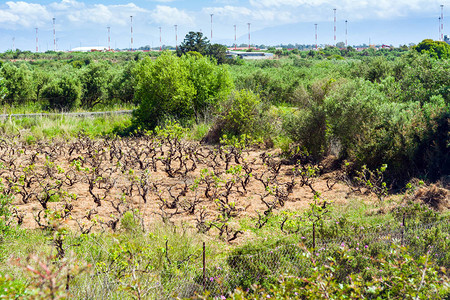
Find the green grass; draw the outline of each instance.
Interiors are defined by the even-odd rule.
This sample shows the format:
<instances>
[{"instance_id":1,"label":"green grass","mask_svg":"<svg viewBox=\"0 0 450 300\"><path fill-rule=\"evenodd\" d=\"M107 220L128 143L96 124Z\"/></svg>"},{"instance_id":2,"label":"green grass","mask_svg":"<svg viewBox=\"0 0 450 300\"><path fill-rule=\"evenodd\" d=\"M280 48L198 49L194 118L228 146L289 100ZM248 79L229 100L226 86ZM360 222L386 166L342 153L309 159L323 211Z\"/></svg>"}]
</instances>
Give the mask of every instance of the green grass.
<instances>
[{"instance_id":1,"label":"green grass","mask_svg":"<svg viewBox=\"0 0 450 300\"><path fill-rule=\"evenodd\" d=\"M0 109L0 114L21 114L44 113L59 113L59 111L46 109L46 102L41 102L30 101L26 103L19 105L3 105ZM136 105L113 101L105 104L101 103L97 105L93 108L89 110L79 107L69 112L98 112L109 111L132 110L136 108Z\"/></svg>"},{"instance_id":2,"label":"green grass","mask_svg":"<svg viewBox=\"0 0 450 300\"><path fill-rule=\"evenodd\" d=\"M67 271L57 271L59 266L70 266L70 273L74 276L70 284L71 299L131 299L136 298L138 289L143 299L192 296L201 289L202 267L202 244L206 241L207 276L223 276L231 280L217 283L214 288L232 288L240 282L248 282L240 268L247 266L253 271L246 270L246 276L258 276L251 272L268 272L271 281L282 273L271 273L272 261L286 264L286 268L301 269L301 274L295 276L313 276L308 265L295 265L294 261L309 263L307 257L301 254L302 244L311 249L311 223L304 211L282 211L270 216L266 225L261 228L256 227L256 218L249 217L233 220L231 226L246 233L234 245L226 244L213 230L207 234L199 234L192 223L164 224L157 221L146 223L143 231L139 214L128 211L122 219L117 232L103 231L98 227L95 233L81 234L75 229L61 230L66 226L64 221L52 231L13 228L5 233L0 243L0 295L12 296L3 290L8 287L14 293L39 293L44 298L51 294L43 288L38 288L39 282L34 274L26 270L26 264L40 269L39 262L46 264L61 285L57 292L64 296ZM358 259L356 267L342 260L342 271L359 274L359 266L368 266L364 254L357 249L368 245L368 250L373 257L387 257L391 252L390 243L384 239L386 229L397 231L401 229L398 217L391 208L398 205L398 197L381 213L373 215L373 211L380 208L376 203L364 201L356 196L343 205L333 205L330 212L317 227L316 241L320 252L319 261L335 255L341 246L340 240L345 240L345 245ZM410 217L409 237L411 242L410 248L404 249L414 257L425 254L427 249L438 254L447 253L449 232L446 220L448 213L431 212L426 206L418 206ZM436 223L433 228L421 227L414 229L412 219L425 220L431 216L442 223ZM57 259L54 241L58 234L64 234L64 259ZM450 263L450 256L444 256L435 261L440 266L447 267ZM282 232L280 225L286 217L290 218ZM239 259L231 259L237 265L230 265L230 256L239 255ZM287 234L286 229L296 230L300 230L294 234ZM37 255L37 259L26 259L31 255ZM265 278L259 278L259 283L265 283ZM233 290L222 290L224 294ZM276 267L273 272L281 272ZM276 249L285 249L279 253ZM322 247L322 242L329 243ZM170 294L173 290L178 294Z\"/></svg>"},{"instance_id":3,"label":"green grass","mask_svg":"<svg viewBox=\"0 0 450 300\"><path fill-rule=\"evenodd\" d=\"M58 137L65 138L71 138L77 136L80 131L92 137L103 136L114 132L117 128L123 128L131 125L131 115L111 115L95 117L75 117L60 115L61 116L41 117L35 117L16 119L8 119L0 120L0 133L4 135L19 135L30 143L45 138L49 139Z\"/></svg>"}]
</instances>

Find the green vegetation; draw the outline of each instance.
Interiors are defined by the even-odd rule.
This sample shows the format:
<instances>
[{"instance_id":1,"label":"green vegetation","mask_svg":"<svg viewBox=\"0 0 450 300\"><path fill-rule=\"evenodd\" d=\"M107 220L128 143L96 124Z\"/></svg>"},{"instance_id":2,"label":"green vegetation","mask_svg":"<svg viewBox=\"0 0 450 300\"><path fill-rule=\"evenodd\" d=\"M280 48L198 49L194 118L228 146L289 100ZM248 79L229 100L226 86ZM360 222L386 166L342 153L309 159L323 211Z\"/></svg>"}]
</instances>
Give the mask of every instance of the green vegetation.
<instances>
[{"instance_id":1,"label":"green vegetation","mask_svg":"<svg viewBox=\"0 0 450 300\"><path fill-rule=\"evenodd\" d=\"M140 62L136 70L137 83L136 90L136 99L140 104L139 108L135 111L135 115L137 124L152 129L165 118L172 118L183 121L194 119L198 120L205 115L206 111L213 109L215 105L231 91L233 84L228 71L224 66L217 66L208 58L196 55L186 55L180 58L168 53L164 53L157 60L146 59Z\"/></svg>"},{"instance_id":2,"label":"green vegetation","mask_svg":"<svg viewBox=\"0 0 450 300\"><path fill-rule=\"evenodd\" d=\"M0 298L31 299L156 299L171 298L226 299L450 299L450 237L448 185L450 170L450 45L426 39L416 47L378 50L328 47L318 51L274 50L277 60L237 61L225 59L223 45L211 45L201 33L189 32L178 52L92 53L34 53L15 51L0 54L0 98L3 114L49 112L63 112L45 117L3 118L0 125ZM79 118L64 112L103 111L133 109L133 115L110 115Z\"/></svg>"},{"instance_id":3,"label":"green vegetation","mask_svg":"<svg viewBox=\"0 0 450 300\"><path fill-rule=\"evenodd\" d=\"M176 53L180 56L185 55L189 53L195 52L200 54L204 56L208 56L216 60L218 64L228 63L232 63L235 61L226 58L227 47L223 45L217 44L210 44L207 38L203 36L202 32L189 32L186 36L184 40L181 44Z\"/></svg>"},{"instance_id":4,"label":"green vegetation","mask_svg":"<svg viewBox=\"0 0 450 300\"><path fill-rule=\"evenodd\" d=\"M224 133L228 136L251 135L254 140L262 139L286 150L289 143L296 144L319 160L331 154L354 163L354 171L364 166L374 169L385 163L389 165L387 179L400 185L413 176L425 176L434 181L449 173L448 155L449 139L448 134L450 67L446 54L450 46L444 43L427 40L410 49L406 47L376 50L372 48L361 51L350 48L327 47L318 51L276 50L281 59L235 63L231 60L222 60L224 52L212 44L199 32L189 32L175 57L168 52L104 53L56 53L34 54L17 51L1 54L4 61L0 70L3 109L4 113L20 112L102 110L124 107L135 109L133 127L117 133L124 134L140 129L153 129L168 119L180 121L185 127L194 126L209 130L205 136L196 138L217 144ZM238 104L242 91L251 91L259 100L254 109ZM252 113L253 124L247 122L250 117Z\"/></svg>"},{"instance_id":5,"label":"green vegetation","mask_svg":"<svg viewBox=\"0 0 450 300\"><path fill-rule=\"evenodd\" d=\"M437 59L446 59L450 58L450 45L445 42L441 41L434 41L430 39L426 39L417 45L414 49L420 53L429 55L431 57Z\"/></svg>"},{"instance_id":6,"label":"green vegetation","mask_svg":"<svg viewBox=\"0 0 450 300\"><path fill-rule=\"evenodd\" d=\"M31 144L41 140L56 138L60 138L71 139L77 137L81 132L92 137L101 137L122 130L131 125L131 115L112 115L88 117L81 117L61 115L62 116L40 117L30 117L17 119L11 118L0 120L0 133L4 136L18 135L27 142Z\"/></svg>"},{"instance_id":7,"label":"green vegetation","mask_svg":"<svg viewBox=\"0 0 450 300\"><path fill-rule=\"evenodd\" d=\"M70 297L76 299L107 297L117 299L145 299L174 297L202 299L260 299L275 298L322 299L329 295L338 298L360 299L361 297L399 299L446 299L450 292L450 282L445 271L450 265L450 236L448 215L437 212L423 204L406 201L382 214L373 213L374 207L355 197L347 205L330 209L326 217L315 223L315 248L313 247L311 211L299 212L286 211L269 215L264 225L253 218L240 218L241 229L251 232L252 240L231 246L220 240L208 241L205 246L206 277L203 273L202 241L207 237L191 228L160 224L144 225L141 212L131 210L124 214L114 233L74 232L64 227L66 217L51 210L39 222L50 225L45 229L29 230L13 226L16 217L9 206L10 200L2 198L1 220L13 221L4 229L0 243L0 259L3 263L0 269L0 296L5 297L19 296L26 298ZM80 230L88 230L89 226L86 219L80 226ZM413 190L407 190L406 198ZM98 218L97 223L105 222Z\"/></svg>"},{"instance_id":8,"label":"green vegetation","mask_svg":"<svg viewBox=\"0 0 450 300\"><path fill-rule=\"evenodd\" d=\"M48 100L49 108L56 110L64 110L69 111L79 106L81 95L81 87L79 81L75 78L69 75L63 75L57 79L53 79L50 83L46 85L42 92L42 97Z\"/></svg>"}]
</instances>

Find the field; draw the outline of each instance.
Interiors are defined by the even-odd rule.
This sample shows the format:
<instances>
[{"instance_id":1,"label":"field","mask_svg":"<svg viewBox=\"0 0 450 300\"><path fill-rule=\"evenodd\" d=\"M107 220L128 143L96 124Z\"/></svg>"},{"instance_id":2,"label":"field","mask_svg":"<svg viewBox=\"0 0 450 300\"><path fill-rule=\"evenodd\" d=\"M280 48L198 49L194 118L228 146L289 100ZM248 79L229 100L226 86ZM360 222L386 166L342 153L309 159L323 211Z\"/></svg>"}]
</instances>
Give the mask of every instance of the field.
<instances>
[{"instance_id":1,"label":"field","mask_svg":"<svg viewBox=\"0 0 450 300\"><path fill-rule=\"evenodd\" d=\"M258 281L267 268L284 275L303 272L304 258L293 254L311 251L332 251L336 246L369 247L377 254L379 247L390 247L410 244L410 251L417 251L427 243L430 250L447 264L446 248L450 230L447 218L419 205L424 203L442 211L448 208L448 192L435 186L416 193L392 196L363 184L353 183L336 158L330 157L317 164L302 152L283 157L279 151L239 145L206 146L181 138L182 128L175 125L159 130L157 134L123 138L92 139L81 135L77 139L45 141L30 145L13 137L2 140L0 158L2 162L3 193L12 196L14 208L6 222L22 226L3 241L3 257L20 258L22 251L9 252L8 247L31 235L39 244L26 246L26 250L39 249L42 256L53 254L63 267L68 259L91 266L85 270L92 280L121 279L119 284L92 286L83 273L81 282L73 281L70 294L83 298L103 294L121 298L139 292L142 297L193 296L205 287L212 292L226 294L230 286L221 281L207 285L202 280L202 261L198 258L202 239L208 246L208 281L214 269L210 265L227 270L213 276L226 276L235 281L231 286L247 282L235 274L243 263L248 265L250 274L244 275ZM40 279L43 296L64 291L65 286L47 286L51 281L74 270L59 270ZM180 260L163 285L160 281L176 256ZM369 179L381 189L380 175L368 172L360 177ZM428 234L424 223L439 235L431 241L426 241ZM241 260L251 253L261 255L256 262ZM136 290L121 290L125 287L130 288L135 281L142 285ZM131 278L124 274L127 270L143 273ZM43 256L35 260L44 271ZM409 231L398 225L398 221L408 224ZM420 234L420 243L409 239ZM251 244L261 245L253 249L244 250ZM268 262L264 251L272 251ZM150 237L152 246L143 246ZM273 265L274 260L283 260L282 264ZM142 269L150 266L147 276ZM150 290L147 286L160 284Z\"/></svg>"},{"instance_id":2,"label":"field","mask_svg":"<svg viewBox=\"0 0 450 300\"><path fill-rule=\"evenodd\" d=\"M47 54L7 53L0 55L0 96L5 114L50 112L57 114L46 117L4 118L0 123L0 297L10 299L163 299L171 298L212 299L449 299L450 283L446 270L450 267L449 176L449 104L450 64L445 57L423 50L425 42L414 48L358 52L330 47L319 51L277 51L279 59L259 62L221 61L200 54L140 53ZM63 113L118 110L133 109L133 115L114 115L78 118Z\"/></svg>"}]
</instances>

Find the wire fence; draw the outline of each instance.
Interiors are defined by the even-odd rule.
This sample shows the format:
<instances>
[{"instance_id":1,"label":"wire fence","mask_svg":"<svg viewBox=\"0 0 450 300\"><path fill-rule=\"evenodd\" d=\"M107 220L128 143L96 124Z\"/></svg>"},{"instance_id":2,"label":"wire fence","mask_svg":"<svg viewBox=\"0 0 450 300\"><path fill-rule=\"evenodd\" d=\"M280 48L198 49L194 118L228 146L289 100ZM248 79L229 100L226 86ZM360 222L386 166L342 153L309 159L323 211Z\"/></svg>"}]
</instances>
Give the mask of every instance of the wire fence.
<instances>
[{"instance_id":1,"label":"wire fence","mask_svg":"<svg viewBox=\"0 0 450 300\"><path fill-rule=\"evenodd\" d=\"M61 113L42 113L20 114L0 114L0 119L7 119L11 118L18 119L22 118L57 117L67 116L70 117L94 117L108 115L127 115L132 114L133 110L121 110L119 111L114 111L92 112L83 112Z\"/></svg>"},{"instance_id":2,"label":"wire fence","mask_svg":"<svg viewBox=\"0 0 450 300\"><path fill-rule=\"evenodd\" d=\"M310 255L318 255L340 249L350 249L354 251L370 251L370 247L374 246L387 248L395 245L408 247L410 253L418 255L428 254L437 259L444 257L449 249L437 248L437 241L417 242L436 230L445 234L446 238L450 238L450 219L443 219L438 221L408 226L400 226L396 230L374 231L368 228L363 233L350 237L341 237L329 239L318 239L315 250L311 248L311 237L292 236L288 239L277 242L277 246L267 249L255 248L207 258L208 249L206 245L187 258L179 260L166 258L158 267L140 266L134 262L126 271L131 280L123 286L124 280L118 280L122 283L121 290L138 292L145 298L164 299L187 298L206 293L211 297L218 299L238 287L247 288L254 284L277 280L281 276L302 276L312 269ZM118 273L117 269L111 267L106 270L99 265L95 265L95 274L91 277L89 287L84 287L80 297L99 298L94 295L112 296L112 290L118 285L117 276L112 275ZM131 279L139 277L139 285ZM292 244L293 239L299 241Z\"/></svg>"}]
</instances>

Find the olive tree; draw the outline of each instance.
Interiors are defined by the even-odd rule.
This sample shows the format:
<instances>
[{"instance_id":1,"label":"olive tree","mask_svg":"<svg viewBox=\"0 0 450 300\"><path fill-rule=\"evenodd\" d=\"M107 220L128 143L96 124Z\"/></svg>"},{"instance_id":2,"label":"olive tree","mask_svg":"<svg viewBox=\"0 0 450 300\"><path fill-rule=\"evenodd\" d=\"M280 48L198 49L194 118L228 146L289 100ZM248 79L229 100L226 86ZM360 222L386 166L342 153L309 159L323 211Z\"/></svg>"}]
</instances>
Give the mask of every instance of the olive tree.
<instances>
[{"instance_id":1,"label":"olive tree","mask_svg":"<svg viewBox=\"0 0 450 300\"><path fill-rule=\"evenodd\" d=\"M80 79L83 91L81 102L82 106L89 109L102 102L103 98L106 93L107 73L109 66L106 62L100 62L96 63L91 63L82 69Z\"/></svg>"},{"instance_id":2,"label":"olive tree","mask_svg":"<svg viewBox=\"0 0 450 300\"><path fill-rule=\"evenodd\" d=\"M51 109L64 110L71 110L75 108L80 105L81 89L81 85L79 79L75 76L68 74L62 74L59 78L52 81L46 86L42 92L42 97L48 100L49 106Z\"/></svg>"},{"instance_id":3,"label":"olive tree","mask_svg":"<svg viewBox=\"0 0 450 300\"><path fill-rule=\"evenodd\" d=\"M9 63L5 63L2 67L0 76L4 78L4 84L6 88L7 93L3 100L5 102L11 104L21 104L31 99L32 93L32 83L31 74L30 70L23 65L17 67Z\"/></svg>"},{"instance_id":4,"label":"olive tree","mask_svg":"<svg viewBox=\"0 0 450 300\"><path fill-rule=\"evenodd\" d=\"M107 94L109 100L118 100L125 103L134 103L135 101L134 97L135 89L135 80L134 76L133 71L136 65L136 61L130 61L118 67L114 67L110 69L109 74L110 79L107 85Z\"/></svg>"}]
</instances>

